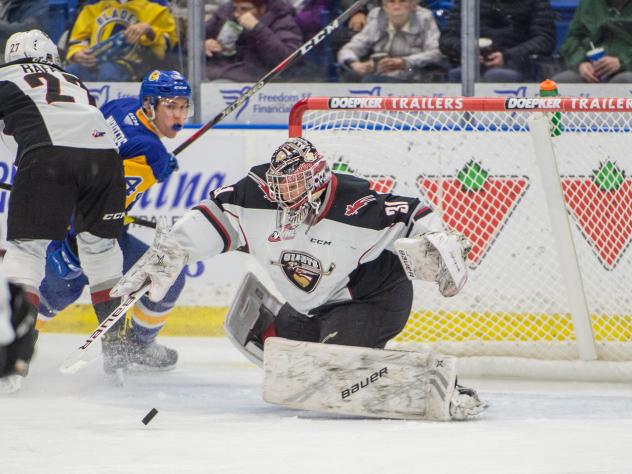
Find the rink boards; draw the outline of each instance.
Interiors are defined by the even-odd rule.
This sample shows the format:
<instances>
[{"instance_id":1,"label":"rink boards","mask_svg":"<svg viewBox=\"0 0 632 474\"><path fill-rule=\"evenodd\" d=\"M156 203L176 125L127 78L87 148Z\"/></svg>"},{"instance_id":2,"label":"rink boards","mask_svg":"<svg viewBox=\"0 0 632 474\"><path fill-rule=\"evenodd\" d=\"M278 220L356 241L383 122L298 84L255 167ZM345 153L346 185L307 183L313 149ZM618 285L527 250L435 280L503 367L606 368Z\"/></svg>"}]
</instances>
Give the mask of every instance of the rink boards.
<instances>
[{"instance_id":1,"label":"rink boards","mask_svg":"<svg viewBox=\"0 0 632 474\"><path fill-rule=\"evenodd\" d=\"M175 220L200 200L205 198L212 189L235 182L242 177L251 166L268 160L268 156L287 135L285 130L254 130L219 129L211 130L179 156L180 170L165 182L154 187L139 200L131 215L152 219L160 215L166 215ZM183 335L220 335L222 322L233 294L246 271L255 271L263 279L269 282L249 257L241 254L220 255L211 261L187 265L187 282L177 308L173 311L162 334ZM48 330L64 332L74 331L87 332L94 326L94 317L85 292L78 305L71 306L53 322L48 325ZM569 334L569 318L562 311L554 313L555 333ZM542 324L541 314L516 314L522 330L531 319L534 331ZM131 232L149 242L152 237L152 230L133 226ZM6 156L1 158L0 181L9 181L10 173ZM167 147L172 150L180 142L195 131L187 128L177 140L166 140ZM0 195L0 214L5 221L9 193L2 191ZM437 311L419 315L426 322L420 326L430 327L437 319ZM451 325L456 328L463 324L462 314L456 310L450 311L455 317ZM608 335L619 341L629 340L631 334L620 332ZM494 326L499 324L492 307L491 313L483 314ZM486 164L498 172L501 165L489 159ZM493 255L491 251L487 257L490 266ZM577 170L577 174L586 174L589 170ZM615 327L625 327L630 325L616 323ZM480 266L480 271L485 271L484 262ZM408 193L398 188L394 192ZM628 317L614 313L614 317ZM481 141L481 150L487 145ZM514 288L518 293L522 288Z\"/></svg>"}]
</instances>

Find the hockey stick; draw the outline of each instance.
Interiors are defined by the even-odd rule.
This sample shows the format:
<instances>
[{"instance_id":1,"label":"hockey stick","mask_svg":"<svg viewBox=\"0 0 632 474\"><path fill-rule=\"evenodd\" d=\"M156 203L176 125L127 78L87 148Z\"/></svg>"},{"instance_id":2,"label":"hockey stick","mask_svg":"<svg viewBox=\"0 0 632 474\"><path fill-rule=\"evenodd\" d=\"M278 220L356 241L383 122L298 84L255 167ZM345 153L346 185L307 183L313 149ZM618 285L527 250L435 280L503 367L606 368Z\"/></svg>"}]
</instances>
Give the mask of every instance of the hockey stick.
<instances>
[{"instance_id":1,"label":"hockey stick","mask_svg":"<svg viewBox=\"0 0 632 474\"><path fill-rule=\"evenodd\" d=\"M100 340L109 329L147 292L151 286L151 282L147 282L141 288L127 296L115 310L101 323L85 341L82 345L67 356L59 369L62 373L73 374L95 361L98 356L90 357L88 350L94 342Z\"/></svg>"},{"instance_id":2,"label":"hockey stick","mask_svg":"<svg viewBox=\"0 0 632 474\"><path fill-rule=\"evenodd\" d=\"M370 0L358 0L345 11L281 62L264 76L248 90L240 95L237 99L230 104L221 112L173 150L172 154L177 155L183 151L208 130L216 125L272 80L276 77L298 58L307 54L310 50L333 32L343 23L362 8Z\"/></svg>"}]
</instances>

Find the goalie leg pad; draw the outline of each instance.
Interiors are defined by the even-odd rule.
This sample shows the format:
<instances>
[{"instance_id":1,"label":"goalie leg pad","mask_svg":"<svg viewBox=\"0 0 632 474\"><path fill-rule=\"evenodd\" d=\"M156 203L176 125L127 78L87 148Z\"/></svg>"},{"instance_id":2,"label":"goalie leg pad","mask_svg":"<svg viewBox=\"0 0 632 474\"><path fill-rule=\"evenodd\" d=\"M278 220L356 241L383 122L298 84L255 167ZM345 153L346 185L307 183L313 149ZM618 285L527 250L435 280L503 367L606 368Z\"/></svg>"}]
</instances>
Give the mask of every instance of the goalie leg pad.
<instances>
[{"instance_id":1,"label":"goalie leg pad","mask_svg":"<svg viewBox=\"0 0 632 474\"><path fill-rule=\"evenodd\" d=\"M274 324L274 319L283 305L257 278L254 274L248 273L244 278L231 304L227 315L225 319L224 328L229 339L250 361L261 367L263 363L263 349L262 332Z\"/></svg>"},{"instance_id":2,"label":"goalie leg pad","mask_svg":"<svg viewBox=\"0 0 632 474\"><path fill-rule=\"evenodd\" d=\"M299 409L372 417L404 419L451 420L450 405L455 391L456 379L456 358L429 353L398 351L294 341L270 336L265 343L263 399L268 402Z\"/></svg>"}]
</instances>

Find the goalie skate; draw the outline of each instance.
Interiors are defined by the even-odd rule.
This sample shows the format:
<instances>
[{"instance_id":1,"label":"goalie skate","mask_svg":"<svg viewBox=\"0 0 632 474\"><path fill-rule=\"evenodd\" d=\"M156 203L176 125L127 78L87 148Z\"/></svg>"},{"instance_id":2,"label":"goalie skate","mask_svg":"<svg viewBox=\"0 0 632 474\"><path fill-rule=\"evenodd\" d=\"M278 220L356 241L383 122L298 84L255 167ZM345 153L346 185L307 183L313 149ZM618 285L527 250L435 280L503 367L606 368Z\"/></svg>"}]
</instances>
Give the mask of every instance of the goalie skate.
<instances>
[{"instance_id":1,"label":"goalie skate","mask_svg":"<svg viewBox=\"0 0 632 474\"><path fill-rule=\"evenodd\" d=\"M453 420L465 420L477 416L488 408L489 404L480 400L475 390L457 384L450 402L450 415Z\"/></svg>"}]
</instances>

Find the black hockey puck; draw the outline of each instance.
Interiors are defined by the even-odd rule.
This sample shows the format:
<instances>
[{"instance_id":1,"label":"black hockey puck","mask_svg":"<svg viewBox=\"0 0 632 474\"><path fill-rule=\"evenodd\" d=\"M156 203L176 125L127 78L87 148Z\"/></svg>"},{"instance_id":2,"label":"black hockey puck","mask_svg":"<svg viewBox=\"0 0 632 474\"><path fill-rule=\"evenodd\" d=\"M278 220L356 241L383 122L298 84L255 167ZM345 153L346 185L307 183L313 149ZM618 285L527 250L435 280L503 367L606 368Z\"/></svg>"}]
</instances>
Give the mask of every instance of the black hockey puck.
<instances>
[{"instance_id":1,"label":"black hockey puck","mask_svg":"<svg viewBox=\"0 0 632 474\"><path fill-rule=\"evenodd\" d=\"M155 416L158 412L158 410L154 408L152 408L145 416L142 420L143 425L147 425Z\"/></svg>"}]
</instances>

